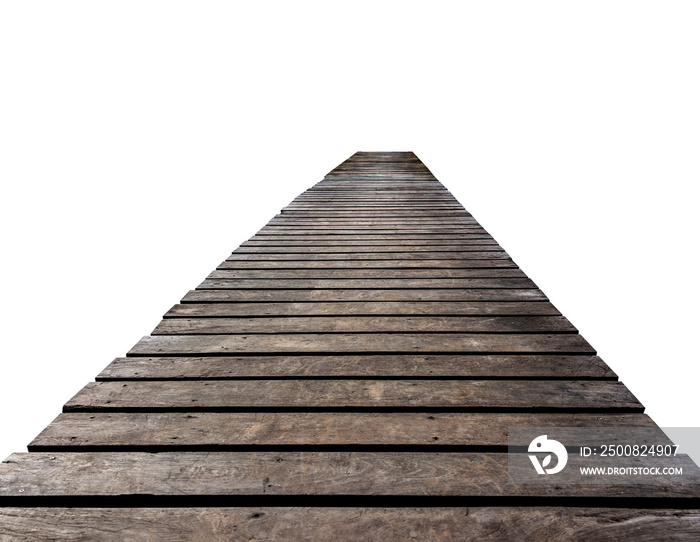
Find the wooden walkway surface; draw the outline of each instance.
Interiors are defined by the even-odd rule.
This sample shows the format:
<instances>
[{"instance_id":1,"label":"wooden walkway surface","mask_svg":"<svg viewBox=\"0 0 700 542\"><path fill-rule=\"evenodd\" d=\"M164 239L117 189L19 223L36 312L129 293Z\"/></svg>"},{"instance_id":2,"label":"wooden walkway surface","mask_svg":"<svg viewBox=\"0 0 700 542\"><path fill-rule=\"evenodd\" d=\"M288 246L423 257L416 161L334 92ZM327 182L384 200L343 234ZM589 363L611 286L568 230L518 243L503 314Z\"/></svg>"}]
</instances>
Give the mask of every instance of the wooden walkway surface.
<instances>
[{"instance_id":1,"label":"wooden walkway surface","mask_svg":"<svg viewBox=\"0 0 700 542\"><path fill-rule=\"evenodd\" d=\"M633 395L572 325L413 153L357 153L292 202L169 311L155 330L105 369L66 404L62 413L29 444L29 452L10 455L0 466L0 540L329 540L700 540L700 471L683 455L668 464L684 466L685 484L509 484L507 463L508 427L645 427L659 430Z\"/></svg>"}]
</instances>

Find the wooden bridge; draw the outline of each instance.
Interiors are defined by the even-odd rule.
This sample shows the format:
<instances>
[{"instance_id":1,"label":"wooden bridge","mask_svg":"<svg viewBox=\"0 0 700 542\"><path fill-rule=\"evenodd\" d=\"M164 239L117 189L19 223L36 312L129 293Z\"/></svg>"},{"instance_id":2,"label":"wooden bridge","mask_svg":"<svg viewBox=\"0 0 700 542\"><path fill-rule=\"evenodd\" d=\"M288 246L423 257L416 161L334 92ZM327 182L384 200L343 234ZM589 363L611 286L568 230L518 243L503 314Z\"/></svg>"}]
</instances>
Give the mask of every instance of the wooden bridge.
<instances>
[{"instance_id":1,"label":"wooden bridge","mask_svg":"<svg viewBox=\"0 0 700 542\"><path fill-rule=\"evenodd\" d=\"M659 431L642 406L584 338L412 152L395 153L357 153L293 201L168 312L155 330L105 369L66 404L62 412L29 446L29 452L14 454L0 465L0 540L122 540L439 540L698 540L700 536L700 472L686 456L671 457L668 464L684 468L683 480L670 478L666 483L515 484L508 480L508 427L641 427Z\"/></svg>"}]
</instances>

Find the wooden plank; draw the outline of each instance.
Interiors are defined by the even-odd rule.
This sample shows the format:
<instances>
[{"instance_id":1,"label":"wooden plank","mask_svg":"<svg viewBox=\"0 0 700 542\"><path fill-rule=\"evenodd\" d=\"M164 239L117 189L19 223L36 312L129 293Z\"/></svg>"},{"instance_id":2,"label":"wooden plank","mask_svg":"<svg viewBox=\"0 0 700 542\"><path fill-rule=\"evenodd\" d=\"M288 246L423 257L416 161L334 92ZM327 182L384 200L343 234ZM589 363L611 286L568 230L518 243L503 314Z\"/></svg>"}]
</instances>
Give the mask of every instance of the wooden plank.
<instances>
[{"instance_id":1,"label":"wooden plank","mask_svg":"<svg viewBox=\"0 0 700 542\"><path fill-rule=\"evenodd\" d=\"M305 234L314 235L325 233L336 235L358 235L363 234L382 235L403 234L407 235L426 234L489 234L486 230L479 226L449 225L445 224L425 226L419 225L408 225L398 228L388 225L384 227L374 226L358 226L354 225L340 226L321 226L265 226L258 231L257 235L273 234L278 235L301 235Z\"/></svg>"},{"instance_id":2,"label":"wooden plank","mask_svg":"<svg viewBox=\"0 0 700 542\"><path fill-rule=\"evenodd\" d=\"M380 219L343 218L295 217L286 217L282 219L273 219L264 226L273 230L277 228L282 229L361 229L366 230L370 228L393 230L399 232L405 230L444 228L448 230L461 230L465 233L472 231L484 231L483 227L479 223L461 220L440 219L436 217L427 217L422 221L409 222L401 218L380 220Z\"/></svg>"},{"instance_id":3,"label":"wooden plank","mask_svg":"<svg viewBox=\"0 0 700 542\"><path fill-rule=\"evenodd\" d=\"M333 254L252 254L233 253L226 259L230 261L247 260L254 261L297 260L301 261L330 260L389 260L402 259L406 260L419 259L503 259L510 259L509 255L504 251L473 252L469 251L453 252L412 252L405 252L381 253L375 254L371 253L347 254L349 253Z\"/></svg>"},{"instance_id":4,"label":"wooden plank","mask_svg":"<svg viewBox=\"0 0 700 542\"><path fill-rule=\"evenodd\" d=\"M147 451L189 451L194 448L214 450L225 448L263 446L293 447L320 446L402 446L408 451L417 446L429 449L460 446L463 451L477 447L481 450L507 452L509 427L558 427L625 428L629 435L633 430L629 427L643 427L648 431L656 430L656 444L672 443L649 417L643 414L462 413L413 413L289 412L181 413L98 412L90 413L71 412L61 414L29 444L29 451L81 451L98 448L102 451L125 449Z\"/></svg>"},{"instance_id":5,"label":"wooden plank","mask_svg":"<svg viewBox=\"0 0 700 542\"><path fill-rule=\"evenodd\" d=\"M261 231L271 233L292 230L330 230L334 231L355 230L362 232L369 232L373 230L388 230L384 233L411 232L420 231L426 233L456 232L469 233L485 232L484 228L478 223L467 223L462 221L427 224L402 222L401 224L392 223L381 225L372 224L372 217L359 217L355 216L352 221L333 224L317 224L313 226L306 226L301 224L297 226L293 223L265 225ZM310 222L324 219L324 217L306 217L305 221ZM364 220L371 223L366 225L357 225L356 222ZM288 220L296 219L300 221L305 217L295 217L289 216Z\"/></svg>"},{"instance_id":6,"label":"wooden plank","mask_svg":"<svg viewBox=\"0 0 700 542\"><path fill-rule=\"evenodd\" d=\"M433 279L424 278L414 279L298 279L264 279L260 280L250 279L205 279L196 289L253 289L257 290L274 289L279 290L314 289L339 290L364 289L382 290L413 289L495 289L499 288L510 289L536 289L536 285L529 278L455 278Z\"/></svg>"},{"instance_id":7,"label":"wooden plank","mask_svg":"<svg viewBox=\"0 0 700 542\"><path fill-rule=\"evenodd\" d=\"M176 411L248 409L285 409L308 410L349 409L380 410L384 409L486 411L563 411L589 412L600 411L643 412L643 407L620 381L578 380L574 381L556 380L350 380L288 380L137 381L102 381L89 383L64 405L64 412L121 410L142 411Z\"/></svg>"},{"instance_id":8,"label":"wooden plank","mask_svg":"<svg viewBox=\"0 0 700 542\"><path fill-rule=\"evenodd\" d=\"M415 183L401 187L391 186L387 183L376 183L363 187L361 182L356 180L351 182L343 183L336 182L332 183L317 184L312 188L302 193L312 198L345 197L390 198L400 198L422 196L436 198L454 196L440 183Z\"/></svg>"},{"instance_id":9,"label":"wooden plank","mask_svg":"<svg viewBox=\"0 0 700 542\"><path fill-rule=\"evenodd\" d=\"M197 290L188 292L183 299L182 303L213 302L322 302L366 302L417 301L423 302L460 301L544 301L548 300L540 290L532 289L471 289L467 290L441 289L387 290L238 290Z\"/></svg>"},{"instance_id":10,"label":"wooden plank","mask_svg":"<svg viewBox=\"0 0 700 542\"><path fill-rule=\"evenodd\" d=\"M360 240L375 237L386 238L390 236L397 239L432 238L491 238L489 232L482 228L457 226L438 226L434 225L396 228L390 226L312 226L308 225L290 226L265 226L256 232L255 237L263 239L274 239L281 240L301 237L311 239L322 235L321 239L349 239L354 238Z\"/></svg>"},{"instance_id":11,"label":"wooden plank","mask_svg":"<svg viewBox=\"0 0 700 542\"><path fill-rule=\"evenodd\" d=\"M341 201L324 201L317 203L305 203L282 209L279 214L273 216L272 220L285 220L304 219L303 213L333 213L327 219L332 221L337 220L351 220L359 218L353 212L367 213L368 217L360 217L360 220L379 221L390 220L400 223L407 221L427 221L434 220L479 223L478 221L459 204L433 201L428 201L421 203L403 198L396 197L382 201L362 200L351 198ZM394 216L394 212L399 212L406 216ZM418 214L411 214L414 210Z\"/></svg>"},{"instance_id":12,"label":"wooden plank","mask_svg":"<svg viewBox=\"0 0 700 542\"><path fill-rule=\"evenodd\" d=\"M353 198L346 201L329 201L325 199L320 202L313 199L294 198L284 209L310 208L340 208L349 207L372 208L389 206L396 207L403 203L408 208L433 208L456 209L464 210L464 208L456 199L447 197L443 195L429 200L422 200L415 198L411 201L406 201L401 197L395 197L393 201L384 199L379 201L363 201Z\"/></svg>"},{"instance_id":13,"label":"wooden plank","mask_svg":"<svg viewBox=\"0 0 700 542\"><path fill-rule=\"evenodd\" d=\"M477 504L478 500L467 497L521 497L520 504L534 504L527 498L538 497L595 497L602 507L612 499L677 499L697 503L700 484L698 469L686 455L668 459L666 466L683 468L683 476L667 476L662 483L569 485L508 483L507 454L489 453L325 452L164 452L155 454L139 452L38 452L12 455L0 465L0 498L10 498L13 505L36 496L64 498L68 495L91 497L124 496L128 504L136 496L239 496L339 496L346 495L369 496L462 497L465 506ZM652 462L645 458L634 458L629 464L644 466ZM576 464L577 456L571 455L569 461Z\"/></svg>"},{"instance_id":14,"label":"wooden plank","mask_svg":"<svg viewBox=\"0 0 700 542\"><path fill-rule=\"evenodd\" d=\"M301 333L440 333L444 332L461 333L577 333L576 329L564 316L529 316L360 316L330 317L323 316L307 317L300 316L260 317L253 318L237 317L222 317L168 318L161 321L153 331L152 335L186 335L257 334Z\"/></svg>"},{"instance_id":15,"label":"wooden plank","mask_svg":"<svg viewBox=\"0 0 700 542\"><path fill-rule=\"evenodd\" d=\"M386 269L325 269L321 268L301 269L241 270L215 270L206 278L213 279L352 279L441 279L494 278L528 278L519 268L483 268L457 269L424 269L420 268Z\"/></svg>"},{"instance_id":16,"label":"wooden plank","mask_svg":"<svg viewBox=\"0 0 700 542\"><path fill-rule=\"evenodd\" d=\"M595 350L578 334L462 334L451 333L429 334L344 334L244 335L175 336L145 336L129 351L128 355L152 356L171 355L181 356L211 354L215 355L234 354L314 353L334 354L351 353L428 353L449 352L496 354L524 353L535 354L581 354L596 355Z\"/></svg>"},{"instance_id":17,"label":"wooden plank","mask_svg":"<svg viewBox=\"0 0 700 542\"><path fill-rule=\"evenodd\" d=\"M370 225L401 229L405 226L412 227L419 227L433 225L438 226L463 226L467 228L476 228L482 226L474 217L466 215L451 215L442 216L441 213L427 216L387 216L388 211L381 213L377 212L370 216L356 216L361 210L355 210L353 214L328 216L308 216L286 213L277 215L271 218L268 223L270 225L287 226L291 225L309 223L313 225L347 226L360 225ZM400 207L405 209L410 207L403 203L399 203ZM323 213L321 206L316 212Z\"/></svg>"},{"instance_id":18,"label":"wooden plank","mask_svg":"<svg viewBox=\"0 0 700 542\"><path fill-rule=\"evenodd\" d=\"M0 539L11 540L20 537L29 542L61 539L102 542L113 541L117 532L120 539L134 541L192 541L205 542L230 539L266 541L281 540L342 540L348 542L407 540L418 542L441 540L487 540L491 541L534 540L564 540L572 542L586 542L594 540L633 540L637 542L696 542L700 537L700 511L677 509L662 510L652 509L599 508L493 507L366 508L348 507L288 507L243 507L141 508L7 508L0 510Z\"/></svg>"},{"instance_id":19,"label":"wooden plank","mask_svg":"<svg viewBox=\"0 0 700 542\"><path fill-rule=\"evenodd\" d=\"M307 210L303 211L297 210L282 210L283 215L293 217L335 217L350 216L358 218L373 218L378 216L393 217L409 217L422 216L426 217L435 216L471 216L466 210L450 210L436 209L432 210L424 209L409 209L403 210L399 209L391 210L369 210L353 209L351 210Z\"/></svg>"},{"instance_id":20,"label":"wooden plank","mask_svg":"<svg viewBox=\"0 0 700 542\"><path fill-rule=\"evenodd\" d=\"M446 260L442 259L422 260L409 260L394 259L390 260L353 260L313 261L223 261L217 269L364 269L390 268L394 269L417 268L442 269L513 268L518 266L511 260Z\"/></svg>"},{"instance_id":21,"label":"wooden plank","mask_svg":"<svg viewBox=\"0 0 700 542\"><path fill-rule=\"evenodd\" d=\"M415 316L420 315L448 316L467 315L473 316L494 315L510 316L519 315L536 315L557 316L561 313L549 302L393 302L277 303L193 303L176 305L165 314L165 318L218 317L301 316L326 316L411 315Z\"/></svg>"},{"instance_id":22,"label":"wooden plank","mask_svg":"<svg viewBox=\"0 0 700 542\"><path fill-rule=\"evenodd\" d=\"M417 209L430 208L452 210L464 210L463 206L446 191L421 190L425 196L421 198L419 193L410 193L398 190L364 192L360 194L353 195L352 190L313 194L306 197L298 197L291 201L283 210L288 208L293 210L298 208L325 209L339 209L355 206L372 210L385 207L398 207L403 205L405 209Z\"/></svg>"},{"instance_id":23,"label":"wooden plank","mask_svg":"<svg viewBox=\"0 0 700 542\"><path fill-rule=\"evenodd\" d=\"M371 219L398 218L393 215L396 211L405 215L399 218L423 219L442 215L443 218L456 218L477 221L461 204L449 201L412 199L396 195L389 198L376 199L369 197L362 199L350 197L343 200L315 199L311 201L292 202L289 206L283 208L274 218L281 218L294 217L299 213L329 212L334 214L341 213L331 218L351 218L354 216L347 211L357 211L371 215L375 215ZM410 215L411 210L422 214Z\"/></svg>"},{"instance_id":24,"label":"wooden plank","mask_svg":"<svg viewBox=\"0 0 700 542\"><path fill-rule=\"evenodd\" d=\"M294 245L254 246L240 246L232 252L236 254L302 254L306 253L321 254L380 253L387 253L406 252L406 246L329 246L325 245L311 246ZM480 244L476 245L466 244L436 245L423 246L417 245L410 248L415 253L424 252L503 252L502 248L495 244Z\"/></svg>"},{"instance_id":25,"label":"wooden plank","mask_svg":"<svg viewBox=\"0 0 700 542\"><path fill-rule=\"evenodd\" d=\"M407 240L380 241L370 240L366 241L322 240L311 240L297 239L293 240L279 239L270 239L263 237L254 237L240 245L243 247L270 247L279 246L290 247L294 246L305 247L370 247L431 246L450 246L497 245L496 240L479 238L475 239L455 240L450 239L424 240L417 239Z\"/></svg>"},{"instance_id":26,"label":"wooden plank","mask_svg":"<svg viewBox=\"0 0 700 542\"><path fill-rule=\"evenodd\" d=\"M468 234L473 230L485 230L482 226L475 222L470 222L462 220L457 220L430 218L420 221L411 222L401 219L369 220L344 218L286 218L270 220L265 226L270 228L299 229L312 229L316 228L327 229L352 229L360 227L364 229L371 227L378 229L393 229L397 232L407 229L419 229L447 227L453 230L462 229L464 234Z\"/></svg>"},{"instance_id":27,"label":"wooden plank","mask_svg":"<svg viewBox=\"0 0 700 542\"><path fill-rule=\"evenodd\" d=\"M486 378L505 379L618 379L615 374L598 356L564 355L445 355L353 355L311 356L200 357L139 357L117 358L98 375L97 380L182 379L262 379L285 378L421 378L482 379Z\"/></svg>"},{"instance_id":28,"label":"wooden plank","mask_svg":"<svg viewBox=\"0 0 700 542\"><path fill-rule=\"evenodd\" d=\"M443 197L427 195L423 197L402 195L376 196L367 195L363 196L354 196L350 195L344 196L338 195L334 196L316 196L303 199L297 198L290 204L289 209L330 209L337 210L358 207L364 209L374 210L380 208L426 209L443 208L448 207L452 209L465 210L456 200ZM284 218L286 213L279 213L272 218ZM464 218L474 221L477 220L472 216L458 218ZM407 217L413 220L419 220L425 217Z\"/></svg>"},{"instance_id":29,"label":"wooden plank","mask_svg":"<svg viewBox=\"0 0 700 542\"><path fill-rule=\"evenodd\" d=\"M360 235L335 235L331 234L311 235L276 235L272 234L262 235L255 234L250 241L270 242L277 242L320 241L328 243L349 244L359 244L366 243L373 244L411 245L411 241L415 241L421 244L428 244L432 241L438 242L445 241L473 241L477 242L481 241L488 243L494 239L487 233L454 233L414 235L397 233L384 235L376 235L368 232Z\"/></svg>"}]
</instances>

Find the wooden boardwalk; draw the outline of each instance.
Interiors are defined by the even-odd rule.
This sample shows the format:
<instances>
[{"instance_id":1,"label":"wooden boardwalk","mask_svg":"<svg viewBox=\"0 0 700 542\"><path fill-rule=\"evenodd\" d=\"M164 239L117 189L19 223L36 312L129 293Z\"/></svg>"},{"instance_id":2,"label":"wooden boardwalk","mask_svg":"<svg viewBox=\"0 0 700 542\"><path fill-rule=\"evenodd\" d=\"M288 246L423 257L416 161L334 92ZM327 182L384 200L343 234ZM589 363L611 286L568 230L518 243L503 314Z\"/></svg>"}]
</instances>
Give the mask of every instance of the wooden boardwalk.
<instances>
[{"instance_id":1,"label":"wooden boardwalk","mask_svg":"<svg viewBox=\"0 0 700 542\"><path fill-rule=\"evenodd\" d=\"M513 484L508 479L508 429L514 427L643 427L660 432L643 407L583 337L413 153L357 153L292 202L171 309L152 333L106 368L67 403L62 413L29 444L29 452L14 454L0 465L0 540L438 540L700 540L700 471L684 456L670 457L668 465L684 467L684 483Z\"/></svg>"}]
</instances>

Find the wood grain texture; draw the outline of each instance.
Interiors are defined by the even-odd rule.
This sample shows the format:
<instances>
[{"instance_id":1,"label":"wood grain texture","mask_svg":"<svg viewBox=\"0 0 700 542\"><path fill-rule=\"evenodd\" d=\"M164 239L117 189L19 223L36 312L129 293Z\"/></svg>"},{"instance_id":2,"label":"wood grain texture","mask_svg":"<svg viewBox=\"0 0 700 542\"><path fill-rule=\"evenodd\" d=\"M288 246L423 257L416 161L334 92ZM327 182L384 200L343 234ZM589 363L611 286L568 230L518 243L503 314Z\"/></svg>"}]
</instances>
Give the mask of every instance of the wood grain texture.
<instances>
[{"instance_id":1,"label":"wood grain texture","mask_svg":"<svg viewBox=\"0 0 700 542\"><path fill-rule=\"evenodd\" d=\"M684 476L669 476L662 482L639 484L589 484L585 485L519 484L508 483L507 453L325 452L164 452L155 454L138 452L36 452L12 455L0 465L0 499L11 498L13 503L35 496L63 498L67 495L91 497L148 495L155 496L322 496L329 497L347 495L370 496L461 497L466 499L470 497L520 497L525 505L528 497L595 497L604 506L608 499L659 498L697 501L700 488L700 471L685 455L669 458L668 467L683 467ZM654 462L646 458L635 458L629 463L643 466Z\"/></svg>"},{"instance_id":2,"label":"wood grain texture","mask_svg":"<svg viewBox=\"0 0 700 542\"><path fill-rule=\"evenodd\" d=\"M620 381L509 380L306 380L245 380L172 381L91 382L64 405L64 412L83 410L150 410L303 409L449 409L492 411L527 411L558 410L643 412L643 407Z\"/></svg>"},{"instance_id":3,"label":"wood grain texture","mask_svg":"<svg viewBox=\"0 0 700 542\"><path fill-rule=\"evenodd\" d=\"M378 234L370 233L351 235L325 233L305 235L293 235L257 234L251 237L251 241L285 242L302 241L322 241L328 243L340 242L363 243L376 242L390 244L402 244L415 240L424 244L433 241L490 241L494 239L487 233L454 233L430 234L416 234L394 232L390 234Z\"/></svg>"},{"instance_id":4,"label":"wood grain texture","mask_svg":"<svg viewBox=\"0 0 700 542\"><path fill-rule=\"evenodd\" d=\"M489 233L481 227L452 226L421 226L397 228L388 225L384 228L373 226L355 226L341 227L319 226L315 227L311 226L290 227L284 226L266 226L257 232L258 236L270 235L279 238L286 236L314 236L327 235L338 236L343 235L356 237L362 235L401 235L405 238L428 235L465 234L480 234L485 235Z\"/></svg>"},{"instance_id":5,"label":"wood grain texture","mask_svg":"<svg viewBox=\"0 0 700 542\"><path fill-rule=\"evenodd\" d=\"M446 316L469 315L473 316L486 315L538 315L557 316L561 313L549 302L517 301L513 302L387 302L267 303L191 303L175 305L165 314L165 318L218 317L232 317L287 316L291 317L310 316L331 316L346 317L364 315L407 315L416 316L425 315Z\"/></svg>"},{"instance_id":6,"label":"wood grain texture","mask_svg":"<svg viewBox=\"0 0 700 542\"><path fill-rule=\"evenodd\" d=\"M517 268L516 264L511 260L500 260L496 259L478 260L439 259L411 260L394 259L388 260L347 260L319 261L223 261L217 269L360 269L379 269L383 268L394 269L416 268L435 269L468 269L491 268Z\"/></svg>"},{"instance_id":7,"label":"wood grain texture","mask_svg":"<svg viewBox=\"0 0 700 542\"><path fill-rule=\"evenodd\" d=\"M179 413L99 412L87 413L72 412L61 414L29 444L29 451L77 451L95 448L103 450L123 448L164 451L171 449L203 448L209 450L231 447L276 446L288 449L301 446L394 446L409 452L415 446L432 448L449 446L495 448L502 452L508 451L508 427L625 427L626 434L632 434L630 427L656 428L654 422L644 414L562 414L540 413L535 414L469 413L398 413L294 412ZM656 444L664 444L670 441L658 427Z\"/></svg>"},{"instance_id":8,"label":"wood grain texture","mask_svg":"<svg viewBox=\"0 0 700 542\"><path fill-rule=\"evenodd\" d=\"M408 508L241 507L161 508L0 508L0 541L24 540L28 542L55 540L110 542L116 539L144 542L158 541L167 542L207 542L232 539L264 542L284 540L339 540L354 542L397 540L423 542L458 539L466 542L489 541L500 542L536 540L583 542L606 540L625 542L696 542L700 537L700 511L675 509L665 510L656 509L511 507L454 507Z\"/></svg>"},{"instance_id":9,"label":"wood grain texture","mask_svg":"<svg viewBox=\"0 0 700 542\"><path fill-rule=\"evenodd\" d=\"M489 353L495 354L502 353L559 354L566 353L595 355L595 350L578 334L469 334L465 333L379 334L345 334L327 334L264 335L148 336L143 338L130 350L128 355L150 356L173 355L182 356L208 354L218 355L231 354L314 353Z\"/></svg>"},{"instance_id":10,"label":"wood grain texture","mask_svg":"<svg viewBox=\"0 0 700 542\"><path fill-rule=\"evenodd\" d=\"M266 289L289 290L295 289L334 290L371 289L376 290L417 288L422 289L467 289L478 288L482 289L505 288L511 289L528 288L536 288L535 284L528 278L506 278L456 278L434 279L423 278L419 279L277 279L206 279L199 285L197 289Z\"/></svg>"},{"instance_id":11,"label":"wood grain texture","mask_svg":"<svg viewBox=\"0 0 700 542\"><path fill-rule=\"evenodd\" d=\"M298 269L257 269L253 270L239 269L222 269L216 270L209 274L207 278L214 279L320 279L328 280L335 279L368 279L372 280L391 279L439 279L498 278L528 278L521 270L516 268L483 268L451 269L410 268L398 269L387 268L373 269L328 269L320 268Z\"/></svg>"},{"instance_id":12,"label":"wood grain texture","mask_svg":"<svg viewBox=\"0 0 700 542\"><path fill-rule=\"evenodd\" d=\"M278 253L274 254L233 253L226 259L230 261L281 260L367 260L382 259L386 260L401 259L407 260L416 259L487 259L491 260L510 259L509 255L503 251L467 251L445 252L434 251L430 252L409 252L375 253L332 253L324 254L316 253L282 254Z\"/></svg>"},{"instance_id":13,"label":"wood grain texture","mask_svg":"<svg viewBox=\"0 0 700 542\"><path fill-rule=\"evenodd\" d=\"M182 298L182 303L207 303L224 302L228 303L249 302L267 303L273 302L412 302L499 301L547 301L546 296L538 289L515 289L501 288L499 289L410 289L373 290L369 289L343 290L284 290L262 289L253 290L235 289L197 290L189 292Z\"/></svg>"},{"instance_id":14,"label":"wood grain texture","mask_svg":"<svg viewBox=\"0 0 700 542\"><path fill-rule=\"evenodd\" d=\"M429 246L462 246L485 245L494 246L498 243L491 238L482 236L463 239L416 239L408 240L404 239L388 240L347 240L337 239L327 240L281 239L260 237L255 237L241 244L241 247L272 247L276 246L289 247L346 247L391 247L408 246L412 247Z\"/></svg>"},{"instance_id":15,"label":"wood grain texture","mask_svg":"<svg viewBox=\"0 0 700 542\"><path fill-rule=\"evenodd\" d=\"M233 254L356 254L373 254L402 253L407 250L405 246L378 246L343 246L339 247L327 246L287 246L283 245L271 246L253 246L247 245L236 248ZM468 244L455 244L451 245L433 245L425 246L419 245L411 247L412 253L429 252L504 252L502 248L495 244L476 245Z\"/></svg>"},{"instance_id":16,"label":"wood grain texture","mask_svg":"<svg viewBox=\"0 0 700 542\"><path fill-rule=\"evenodd\" d=\"M168 318L161 321L151 335L198 335L243 334L316 333L426 333L449 332L478 333L577 333L576 329L564 316L405 316L325 317L279 316L281 317L233 318L220 317L214 318L199 317L193 318Z\"/></svg>"},{"instance_id":17,"label":"wood grain texture","mask_svg":"<svg viewBox=\"0 0 700 542\"><path fill-rule=\"evenodd\" d=\"M139 357L117 358L98 375L98 380L124 379L129 380L152 379L178 380L183 379L223 379L322 378L390 378L511 379L617 379L615 374L598 356L522 355L442 355L365 355L299 356L211 357Z\"/></svg>"}]
</instances>

